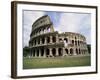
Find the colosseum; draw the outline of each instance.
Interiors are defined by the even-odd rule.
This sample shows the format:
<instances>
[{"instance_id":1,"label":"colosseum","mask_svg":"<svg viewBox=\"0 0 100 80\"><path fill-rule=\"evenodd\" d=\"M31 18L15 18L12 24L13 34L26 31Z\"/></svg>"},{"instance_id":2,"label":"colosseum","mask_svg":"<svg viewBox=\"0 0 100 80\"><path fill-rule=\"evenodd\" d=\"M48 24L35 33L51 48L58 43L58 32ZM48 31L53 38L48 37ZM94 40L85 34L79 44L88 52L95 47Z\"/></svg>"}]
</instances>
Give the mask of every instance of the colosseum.
<instances>
[{"instance_id":1,"label":"colosseum","mask_svg":"<svg viewBox=\"0 0 100 80\"><path fill-rule=\"evenodd\" d=\"M32 25L32 29L31 31L29 43L30 53L32 57L58 57L62 56L60 57L67 56L82 55L88 54L87 44L86 42L86 38L82 35L78 33L68 32L59 33L58 31L54 31L54 29L52 21L51 21L49 16L48 15L44 15L46 16L43 16L36 20Z\"/></svg>"}]
</instances>

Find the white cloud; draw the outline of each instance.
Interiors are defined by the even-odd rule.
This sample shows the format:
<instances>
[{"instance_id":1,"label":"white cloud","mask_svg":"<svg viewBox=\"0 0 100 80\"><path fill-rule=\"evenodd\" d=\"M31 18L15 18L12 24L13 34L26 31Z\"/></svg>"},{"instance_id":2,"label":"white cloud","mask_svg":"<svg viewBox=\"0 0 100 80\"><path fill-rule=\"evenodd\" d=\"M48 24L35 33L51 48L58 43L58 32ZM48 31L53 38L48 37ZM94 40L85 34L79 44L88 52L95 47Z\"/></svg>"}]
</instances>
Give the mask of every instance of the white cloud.
<instances>
[{"instance_id":1,"label":"white cloud","mask_svg":"<svg viewBox=\"0 0 100 80\"><path fill-rule=\"evenodd\" d=\"M24 11L23 14L23 47L26 46L28 46L30 37L31 29L32 29L32 25L34 22L35 21L40 17L44 15L45 13L44 12L34 11Z\"/></svg>"},{"instance_id":2,"label":"white cloud","mask_svg":"<svg viewBox=\"0 0 100 80\"><path fill-rule=\"evenodd\" d=\"M92 42L91 41L90 37L91 39L91 35L90 33L91 27L90 22L91 24L90 20L90 16L88 14L74 13L62 13L59 15L60 14L55 14L59 16L60 17L56 19L59 19L59 22L52 23L55 25L56 24L56 26L54 26L54 28L56 31L63 32L78 32L83 34L86 38L88 43ZM31 29L32 29L32 25L37 19L46 14L46 12L38 11L24 11L23 14L23 47L26 46L28 46L30 37ZM53 16L55 15L50 13L49 15Z\"/></svg>"},{"instance_id":3,"label":"white cloud","mask_svg":"<svg viewBox=\"0 0 100 80\"><path fill-rule=\"evenodd\" d=\"M57 30L61 32L78 32L79 31L81 27L80 28L81 19L85 18L84 17L82 14L78 14L77 12L77 14L73 13L63 13L61 14L60 23L58 23L58 27L55 28L55 30Z\"/></svg>"},{"instance_id":4,"label":"white cloud","mask_svg":"<svg viewBox=\"0 0 100 80\"><path fill-rule=\"evenodd\" d=\"M74 32L83 34L86 38L89 44L91 41L91 39L89 39L91 35L90 34L91 27L90 23L91 25L90 14L75 13L62 13L61 16L60 20L57 27L55 27L55 30L61 32L59 33L64 32Z\"/></svg>"}]
</instances>

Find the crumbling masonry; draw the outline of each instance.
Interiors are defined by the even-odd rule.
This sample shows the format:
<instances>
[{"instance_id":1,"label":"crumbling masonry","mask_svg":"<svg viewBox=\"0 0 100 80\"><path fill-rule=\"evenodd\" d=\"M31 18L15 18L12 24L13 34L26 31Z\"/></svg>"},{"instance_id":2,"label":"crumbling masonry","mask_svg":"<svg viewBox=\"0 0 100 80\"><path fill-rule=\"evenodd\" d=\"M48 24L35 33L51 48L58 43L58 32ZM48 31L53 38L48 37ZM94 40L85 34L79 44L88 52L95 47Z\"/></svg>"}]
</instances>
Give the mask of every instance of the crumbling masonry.
<instances>
[{"instance_id":1,"label":"crumbling masonry","mask_svg":"<svg viewBox=\"0 0 100 80\"><path fill-rule=\"evenodd\" d=\"M79 55L83 55L88 54L88 51L86 42L86 38L82 35L78 33L69 32L59 33L57 32L59 31L54 31L53 24L50 19L48 15L46 15L39 18L39 19L34 22L32 26L32 30L30 36L29 45L30 49L30 53L32 57L53 57L68 56Z\"/></svg>"}]
</instances>

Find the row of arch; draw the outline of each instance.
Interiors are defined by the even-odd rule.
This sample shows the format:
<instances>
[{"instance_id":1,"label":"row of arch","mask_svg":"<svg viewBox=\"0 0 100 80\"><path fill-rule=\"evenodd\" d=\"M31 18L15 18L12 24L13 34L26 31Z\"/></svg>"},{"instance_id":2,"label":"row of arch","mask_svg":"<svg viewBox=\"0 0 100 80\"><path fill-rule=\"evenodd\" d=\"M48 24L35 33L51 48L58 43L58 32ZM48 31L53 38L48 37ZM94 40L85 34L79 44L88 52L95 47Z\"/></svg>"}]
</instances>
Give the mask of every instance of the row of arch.
<instances>
[{"instance_id":1,"label":"row of arch","mask_svg":"<svg viewBox=\"0 0 100 80\"><path fill-rule=\"evenodd\" d=\"M38 35L50 32L50 27L45 27L47 28L41 28L37 30L33 31L32 32L31 36L32 36Z\"/></svg>"},{"instance_id":2,"label":"row of arch","mask_svg":"<svg viewBox=\"0 0 100 80\"><path fill-rule=\"evenodd\" d=\"M71 43L70 44L77 46L83 45L87 44L83 41L75 40L71 40ZM59 40L60 42L65 41L63 42L68 43L68 38L63 38L65 39L59 38Z\"/></svg>"},{"instance_id":3,"label":"row of arch","mask_svg":"<svg viewBox=\"0 0 100 80\"><path fill-rule=\"evenodd\" d=\"M30 46L42 44L53 43L57 42L57 40L56 36L46 36L48 37L43 37L35 39L30 43L32 45Z\"/></svg>"},{"instance_id":4,"label":"row of arch","mask_svg":"<svg viewBox=\"0 0 100 80\"><path fill-rule=\"evenodd\" d=\"M46 36L48 37L43 37L35 39L30 43L33 47L33 45L45 44L50 43L54 43L58 41L57 39L59 38L56 36ZM85 45L86 45L86 43L78 40L79 41L76 41L72 40L71 44L76 46ZM68 39L66 38L64 38L64 40L67 44L68 43ZM59 41L61 42L61 39L63 41L60 37Z\"/></svg>"},{"instance_id":5,"label":"row of arch","mask_svg":"<svg viewBox=\"0 0 100 80\"><path fill-rule=\"evenodd\" d=\"M75 51L73 48L68 49L66 48L49 48L45 49L41 48L42 49L35 49L31 50L31 56L36 57L41 57L45 56L46 57L52 57L53 55L53 57L67 55L74 55L76 52L76 55L82 54L86 54L87 52L87 50L83 49L77 49L76 47Z\"/></svg>"},{"instance_id":6,"label":"row of arch","mask_svg":"<svg viewBox=\"0 0 100 80\"><path fill-rule=\"evenodd\" d=\"M62 56L63 54L62 48L58 48L58 50L57 52L56 48L51 48L53 49L48 48L46 49L36 49L35 51L35 49L31 51L31 56L35 56L33 57L37 56L36 57L42 56L41 57L45 56L46 57L50 57L54 56L54 57L58 56ZM56 53L58 52L58 54Z\"/></svg>"},{"instance_id":7,"label":"row of arch","mask_svg":"<svg viewBox=\"0 0 100 80\"><path fill-rule=\"evenodd\" d=\"M38 21L34 23L34 25L32 25L33 26L33 29L38 27L38 26L40 26L40 25L42 26L43 25L47 24L48 22L47 22L49 17L46 16L40 20L39 20ZM43 24L41 25L41 24Z\"/></svg>"}]
</instances>

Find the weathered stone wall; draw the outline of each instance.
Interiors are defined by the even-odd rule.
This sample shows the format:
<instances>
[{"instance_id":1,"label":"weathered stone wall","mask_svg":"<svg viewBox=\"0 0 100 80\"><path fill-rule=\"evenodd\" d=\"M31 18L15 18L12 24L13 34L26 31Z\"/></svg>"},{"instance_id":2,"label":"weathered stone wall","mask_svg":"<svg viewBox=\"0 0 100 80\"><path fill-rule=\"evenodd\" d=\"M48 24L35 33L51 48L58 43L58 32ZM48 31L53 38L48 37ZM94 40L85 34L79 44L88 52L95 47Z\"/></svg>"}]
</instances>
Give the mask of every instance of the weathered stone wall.
<instances>
[{"instance_id":1,"label":"weathered stone wall","mask_svg":"<svg viewBox=\"0 0 100 80\"><path fill-rule=\"evenodd\" d=\"M88 54L88 51L86 43L86 39L83 35L76 33L69 32L65 32L60 34L56 31L54 31L53 25L51 21L50 22L50 18L46 15L47 16L44 16L38 19L38 21L37 19L35 23L33 23L32 27L32 31L30 37L29 45L30 49L30 55L33 57L54 57L63 56L78 55L83 55Z\"/></svg>"}]
</instances>

